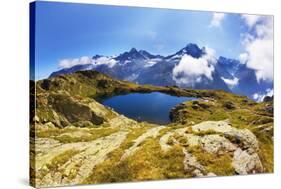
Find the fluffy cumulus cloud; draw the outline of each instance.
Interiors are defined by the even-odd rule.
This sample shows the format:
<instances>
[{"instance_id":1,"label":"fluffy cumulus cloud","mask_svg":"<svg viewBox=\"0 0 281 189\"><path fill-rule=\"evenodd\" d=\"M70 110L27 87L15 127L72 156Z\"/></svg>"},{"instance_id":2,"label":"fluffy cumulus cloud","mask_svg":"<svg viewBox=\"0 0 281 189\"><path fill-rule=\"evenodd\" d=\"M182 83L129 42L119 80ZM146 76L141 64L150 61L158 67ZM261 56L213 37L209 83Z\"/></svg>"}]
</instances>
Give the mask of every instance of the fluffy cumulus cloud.
<instances>
[{"instance_id":1,"label":"fluffy cumulus cloud","mask_svg":"<svg viewBox=\"0 0 281 189\"><path fill-rule=\"evenodd\" d=\"M92 62L92 61L91 57L84 56L80 58L70 59L63 59L59 61L59 68L65 69L63 68L68 68L72 67L76 65L80 65L91 64Z\"/></svg>"},{"instance_id":2,"label":"fluffy cumulus cloud","mask_svg":"<svg viewBox=\"0 0 281 189\"><path fill-rule=\"evenodd\" d=\"M239 59L242 64L245 64L248 59L248 54L247 53L243 53L239 55Z\"/></svg>"},{"instance_id":3,"label":"fluffy cumulus cloud","mask_svg":"<svg viewBox=\"0 0 281 189\"><path fill-rule=\"evenodd\" d=\"M243 14L245 15L241 15L241 18L244 20L248 27L252 28L255 24L259 22L261 18L261 16L257 15Z\"/></svg>"},{"instance_id":4,"label":"fluffy cumulus cloud","mask_svg":"<svg viewBox=\"0 0 281 189\"><path fill-rule=\"evenodd\" d=\"M111 57L100 57L96 59L93 59L92 61L93 65L97 66L102 65L106 65L111 68L118 62L113 58Z\"/></svg>"},{"instance_id":5,"label":"fluffy cumulus cloud","mask_svg":"<svg viewBox=\"0 0 281 189\"><path fill-rule=\"evenodd\" d=\"M182 56L182 57L179 63L174 68L172 74L173 72L173 80L179 85L184 85L191 86L193 87L196 83L200 83L201 82L203 77L205 77L210 80L213 80L212 73L214 70L214 65L216 62L216 58L214 57L214 53L215 53L212 49L206 48L206 54L203 56L199 58L194 58L191 56L186 54Z\"/></svg>"},{"instance_id":6,"label":"fluffy cumulus cloud","mask_svg":"<svg viewBox=\"0 0 281 189\"><path fill-rule=\"evenodd\" d=\"M273 79L273 16L267 16L245 15L241 15L242 20L243 20L248 28L248 33L243 34L243 40L242 44L244 45L245 51L244 53L240 54L239 58L241 61L246 63L247 67L254 69L256 72L256 77L258 81L267 81L271 82Z\"/></svg>"},{"instance_id":7,"label":"fluffy cumulus cloud","mask_svg":"<svg viewBox=\"0 0 281 189\"><path fill-rule=\"evenodd\" d=\"M115 57L99 57L95 59L91 59L93 58L86 56L84 56L80 58L70 59L64 59L60 61L59 62L59 68L63 69L68 68L70 68L77 65L82 65L91 64L93 66L106 65L111 68L118 62L113 58Z\"/></svg>"},{"instance_id":8,"label":"fluffy cumulus cloud","mask_svg":"<svg viewBox=\"0 0 281 189\"><path fill-rule=\"evenodd\" d=\"M225 17L226 15L223 13L213 13L213 15L210 25L210 27L220 27L221 23Z\"/></svg>"},{"instance_id":9,"label":"fluffy cumulus cloud","mask_svg":"<svg viewBox=\"0 0 281 189\"><path fill-rule=\"evenodd\" d=\"M272 97L274 93L273 89L267 89L265 93L256 93L252 95L254 96L252 96L254 100L256 100L258 102L262 102L266 96L268 96Z\"/></svg>"}]
</instances>

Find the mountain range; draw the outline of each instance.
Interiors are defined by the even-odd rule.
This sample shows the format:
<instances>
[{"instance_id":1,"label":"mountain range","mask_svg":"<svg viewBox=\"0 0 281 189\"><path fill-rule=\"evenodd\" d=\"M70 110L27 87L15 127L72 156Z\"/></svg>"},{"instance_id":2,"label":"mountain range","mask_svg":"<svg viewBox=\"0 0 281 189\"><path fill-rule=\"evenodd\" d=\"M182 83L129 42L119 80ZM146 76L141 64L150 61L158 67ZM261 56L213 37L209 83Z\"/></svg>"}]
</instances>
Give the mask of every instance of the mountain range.
<instances>
[{"instance_id":1,"label":"mountain range","mask_svg":"<svg viewBox=\"0 0 281 189\"><path fill-rule=\"evenodd\" d=\"M204 47L200 48L195 44L190 43L175 53L168 56L154 55L144 50L138 50L134 48L117 56L108 56L96 55L91 58L91 62L86 64L84 63L61 69L55 72L51 73L50 78L58 75L71 73L83 70L95 70L108 75L114 78L122 80L126 80L140 84L148 84L160 86L177 86L182 88L205 89L219 89L254 98L254 94L265 94L268 90L273 88L273 83L266 81L259 81L256 79L255 70L247 67L247 64L244 64L237 60L223 57L216 58L209 49Z\"/></svg>"}]
</instances>

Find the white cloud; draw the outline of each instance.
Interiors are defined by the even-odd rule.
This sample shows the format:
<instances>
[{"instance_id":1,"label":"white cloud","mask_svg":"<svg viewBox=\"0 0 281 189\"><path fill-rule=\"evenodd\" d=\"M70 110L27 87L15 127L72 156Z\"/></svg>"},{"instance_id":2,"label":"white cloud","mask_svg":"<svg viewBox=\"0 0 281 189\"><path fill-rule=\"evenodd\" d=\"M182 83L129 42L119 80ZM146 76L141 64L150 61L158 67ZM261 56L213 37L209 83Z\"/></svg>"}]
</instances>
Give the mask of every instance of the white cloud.
<instances>
[{"instance_id":1,"label":"white cloud","mask_svg":"<svg viewBox=\"0 0 281 189\"><path fill-rule=\"evenodd\" d=\"M92 61L90 57L84 56L80 58L70 59L64 59L59 61L59 68L65 69L63 68L68 68L72 67L76 65L81 65L90 64Z\"/></svg>"},{"instance_id":2,"label":"white cloud","mask_svg":"<svg viewBox=\"0 0 281 189\"><path fill-rule=\"evenodd\" d=\"M93 66L106 65L111 68L118 62L113 58L115 57L100 57L95 59L91 59L93 58L86 56L84 56L80 58L70 59L64 59L60 61L59 62L59 68L63 69L68 68L70 68L77 65L81 65L92 64Z\"/></svg>"},{"instance_id":3,"label":"white cloud","mask_svg":"<svg viewBox=\"0 0 281 189\"><path fill-rule=\"evenodd\" d=\"M247 67L254 69L256 72L256 77L258 81L264 80L265 81L273 81L273 18L270 16L266 16L244 15L240 15L249 29L249 33L244 34L242 38L243 38L242 44L243 44L246 52L240 54L239 58L246 62Z\"/></svg>"},{"instance_id":4,"label":"white cloud","mask_svg":"<svg viewBox=\"0 0 281 189\"><path fill-rule=\"evenodd\" d=\"M273 79L273 40L257 39L250 43L246 46L246 50L248 54L248 58L247 67L252 68L256 70L256 76L258 81L263 80L267 80L272 81Z\"/></svg>"},{"instance_id":5,"label":"white cloud","mask_svg":"<svg viewBox=\"0 0 281 189\"><path fill-rule=\"evenodd\" d=\"M252 95L253 99L257 101L258 102L262 102L266 96L268 96L272 97L274 93L273 89L267 89L265 93L256 93Z\"/></svg>"},{"instance_id":6,"label":"white cloud","mask_svg":"<svg viewBox=\"0 0 281 189\"><path fill-rule=\"evenodd\" d=\"M214 51L209 48L206 48L206 55L197 59L187 54L183 55L178 65L175 66L172 72L173 74L173 79L177 84L182 85L194 86L197 83L201 82L203 77L204 76L208 78L209 80L213 80L212 75L213 70L214 72L214 66L213 66L216 62L216 60L214 56L213 57Z\"/></svg>"},{"instance_id":7,"label":"white cloud","mask_svg":"<svg viewBox=\"0 0 281 189\"><path fill-rule=\"evenodd\" d=\"M234 87L239 83L239 79L235 77L236 78L231 79L227 79L222 77L221 78L228 86L228 87L232 89Z\"/></svg>"},{"instance_id":8,"label":"white cloud","mask_svg":"<svg viewBox=\"0 0 281 189\"><path fill-rule=\"evenodd\" d=\"M241 14L241 17L245 22L249 28L251 28L258 22L262 19L262 16L256 15L243 14L242 16Z\"/></svg>"},{"instance_id":9,"label":"white cloud","mask_svg":"<svg viewBox=\"0 0 281 189\"><path fill-rule=\"evenodd\" d=\"M213 13L213 15L210 25L210 27L220 27L221 23L225 17L226 15L223 13Z\"/></svg>"},{"instance_id":10,"label":"white cloud","mask_svg":"<svg viewBox=\"0 0 281 189\"><path fill-rule=\"evenodd\" d=\"M203 48L206 54L205 53L205 57L206 57L212 60L213 63L214 61L216 63L215 59L216 53L216 51L215 50L211 48L206 45L205 44L205 48L204 46Z\"/></svg>"},{"instance_id":11,"label":"white cloud","mask_svg":"<svg viewBox=\"0 0 281 189\"><path fill-rule=\"evenodd\" d=\"M239 59L242 64L246 63L246 62L248 59L248 54L247 53L243 53L239 55Z\"/></svg>"},{"instance_id":12,"label":"white cloud","mask_svg":"<svg viewBox=\"0 0 281 189\"><path fill-rule=\"evenodd\" d=\"M91 60L93 61L91 62L96 66L102 65L106 65L111 68L114 66L115 66L115 65L117 62L114 58L110 57L100 57L96 59Z\"/></svg>"}]
</instances>

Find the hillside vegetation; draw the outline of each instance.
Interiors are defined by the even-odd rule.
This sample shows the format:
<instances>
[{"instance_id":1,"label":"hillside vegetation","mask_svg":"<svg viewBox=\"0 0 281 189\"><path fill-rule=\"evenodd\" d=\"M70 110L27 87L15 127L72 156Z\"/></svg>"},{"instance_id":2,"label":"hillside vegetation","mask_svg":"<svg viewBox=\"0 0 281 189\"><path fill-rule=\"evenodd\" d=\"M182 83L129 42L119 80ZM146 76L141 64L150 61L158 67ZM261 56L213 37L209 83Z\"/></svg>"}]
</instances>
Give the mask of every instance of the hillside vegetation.
<instances>
[{"instance_id":1,"label":"hillside vegetation","mask_svg":"<svg viewBox=\"0 0 281 189\"><path fill-rule=\"evenodd\" d=\"M273 101L257 103L245 97L218 90L202 90L182 89L174 86L160 87L145 85L139 85L125 81L117 80L94 71L79 71L72 74L61 75L48 79L36 81L36 108L35 115L31 121L31 183L37 187L117 182L212 176L239 175L258 173L273 173ZM170 95L196 97L197 100L182 103L173 108L170 113L171 123L167 125L160 125L132 120L99 103L99 99L105 96L110 96L135 92L149 93L155 91L162 92Z\"/></svg>"}]
</instances>

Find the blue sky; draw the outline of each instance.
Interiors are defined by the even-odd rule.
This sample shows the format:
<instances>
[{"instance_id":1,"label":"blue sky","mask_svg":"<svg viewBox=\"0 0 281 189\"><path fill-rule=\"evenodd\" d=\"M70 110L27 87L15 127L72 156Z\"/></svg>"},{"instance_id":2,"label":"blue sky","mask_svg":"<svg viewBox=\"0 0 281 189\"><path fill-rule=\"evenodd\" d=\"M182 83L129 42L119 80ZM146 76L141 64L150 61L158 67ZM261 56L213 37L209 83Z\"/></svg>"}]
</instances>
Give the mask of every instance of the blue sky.
<instances>
[{"instance_id":1,"label":"blue sky","mask_svg":"<svg viewBox=\"0 0 281 189\"><path fill-rule=\"evenodd\" d=\"M217 55L238 59L239 54L243 53L244 48L241 42L241 34L247 32L248 29L239 14L226 14L216 27L211 25L214 16L212 12L143 8L95 5L67 3L43 2L37 2L36 7L36 36L35 67L36 79L40 79L48 77L50 73L59 69L58 64L60 60L65 59L78 58L84 56L92 56L96 54L107 55L117 55L134 47L138 49L143 49L155 54L167 55L172 54L184 47L189 43L197 43L200 47L207 46L215 50Z\"/></svg>"}]
</instances>

